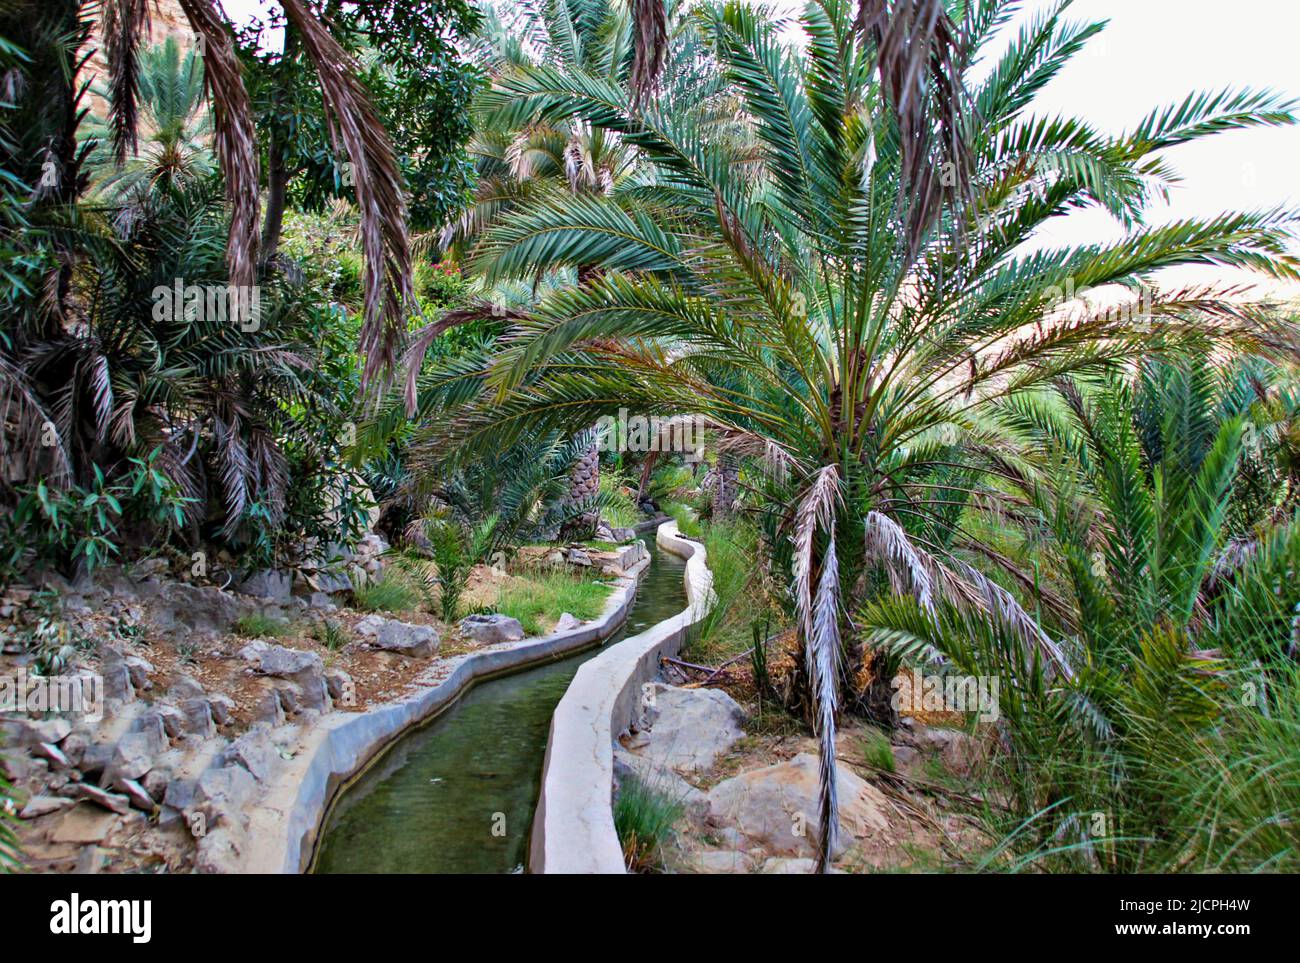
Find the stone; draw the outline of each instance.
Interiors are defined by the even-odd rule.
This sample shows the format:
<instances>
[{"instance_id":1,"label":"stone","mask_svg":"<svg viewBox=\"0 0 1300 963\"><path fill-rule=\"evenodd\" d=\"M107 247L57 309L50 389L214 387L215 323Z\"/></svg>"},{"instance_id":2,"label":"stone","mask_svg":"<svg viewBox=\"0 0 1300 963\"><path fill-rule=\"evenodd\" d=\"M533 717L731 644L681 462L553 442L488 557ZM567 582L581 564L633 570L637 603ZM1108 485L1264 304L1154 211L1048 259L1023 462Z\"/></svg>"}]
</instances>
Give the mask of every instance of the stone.
<instances>
[{"instance_id":1,"label":"stone","mask_svg":"<svg viewBox=\"0 0 1300 963\"><path fill-rule=\"evenodd\" d=\"M286 601L291 597L293 580L292 573L270 569L265 569L255 572L239 583L236 590L243 594L281 602Z\"/></svg>"},{"instance_id":2,"label":"stone","mask_svg":"<svg viewBox=\"0 0 1300 963\"><path fill-rule=\"evenodd\" d=\"M711 769L718 757L745 735L741 725L745 718L744 710L726 693L716 689L686 689L654 682L641 727L645 737L644 746L638 753L659 765L685 773L702 772Z\"/></svg>"},{"instance_id":3,"label":"stone","mask_svg":"<svg viewBox=\"0 0 1300 963\"><path fill-rule=\"evenodd\" d=\"M258 639L249 642L238 650L237 656L242 660L253 663L260 663L262 658L270 648L270 644L263 640Z\"/></svg>"},{"instance_id":4,"label":"stone","mask_svg":"<svg viewBox=\"0 0 1300 963\"><path fill-rule=\"evenodd\" d=\"M521 640L524 636L523 627L517 619L505 615L495 614L472 614L463 619L460 624L462 634L481 643L497 643Z\"/></svg>"},{"instance_id":5,"label":"stone","mask_svg":"<svg viewBox=\"0 0 1300 963\"><path fill-rule=\"evenodd\" d=\"M39 743L30 750L33 755L48 760L54 768L67 770L73 768L73 765L59 747L50 743Z\"/></svg>"},{"instance_id":6,"label":"stone","mask_svg":"<svg viewBox=\"0 0 1300 963\"><path fill-rule=\"evenodd\" d=\"M266 723L274 728L284 724L286 720L284 709L279 692L273 688L268 688L259 696L253 712L253 721Z\"/></svg>"},{"instance_id":7,"label":"stone","mask_svg":"<svg viewBox=\"0 0 1300 963\"><path fill-rule=\"evenodd\" d=\"M788 858L775 857L765 860L759 872L763 874L813 874L816 870L816 861L812 858Z\"/></svg>"},{"instance_id":8,"label":"stone","mask_svg":"<svg viewBox=\"0 0 1300 963\"><path fill-rule=\"evenodd\" d=\"M108 857L104 850L93 844L83 847L78 856L72 873L80 875L98 874L105 864Z\"/></svg>"},{"instance_id":9,"label":"stone","mask_svg":"<svg viewBox=\"0 0 1300 963\"><path fill-rule=\"evenodd\" d=\"M194 797L194 804L207 818L210 825L243 825L245 817L243 811L256 792L256 783L249 771L238 765L208 768L199 778Z\"/></svg>"},{"instance_id":10,"label":"stone","mask_svg":"<svg viewBox=\"0 0 1300 963\"><path fill-rule=\"evenodd\" d=\"M180 708L186 719L185 730L186 734L193 734L204 738L208 738L215 734L216 724L212 714L209 700L204 697L187 699L181 703Z\"/></svg>"},{"instance_id":11,"label":"stone","mask_svg":"<svg viewBox=\"0 0 1300 963\"><path fill-rule=\"evenodd\" d=\"M78 783L71 786L72 797L76 799L84 799L120 815L126 815L130 809L129 801L126 796L113 793L86 783Z\"/></svg>"},{"instance_id":12,"label":"stone","mask_svg":"<svg viewBox=\"0 0 1300 963\"><path fill-rule=\"evenodd\" d=\"M293 682L300 692L303 704L307 707L319 710L329 709L329 697L325 684L323 663L319 655L313 652L292 649L276 645L270 647L260 660L259 671L264 675L287 680Z\"/></svg>"},{"instance_id":13,"label":"stone","mask_svg":"<svg viewBox=\"0 0 1300 963\"><path fill-rule=\"evenodd\" d=\"M613 751L613 770L615 778L620 784L629 778L635 778L659 793L681 803L686 813L695 819L700 819L707 813L708 805L705 794L673 771L659 767L655 762L616 744Z\"/></svg>"},{"instance_id":14,"label":"stone","mask_svg":"<svg viewBox=\"0 0 1300 963\"><path fill-rule=\"evenodd\" d=\"M385 624L379 630L372 642L375 647L410 657L424 658L433 656L439 648L440 639L436 630L429 626L409 624L394 620L385 620Z\"/></svg>"},{"instance_id":15,"label":"stone","mask_svg":"<svg viewBox=\"0 0 1300 963\"><path fill-rule=\"evenodd\" d=\"M568 564L581 567L592 567L592 561L589 555L586 551L579 549L568 549L565 554L565 559Z\"/></svg>"},{"instance_id":16,"label":"stone","mask_svg":"<svg viewBox=\"0 0 1300 963\"><path fill-rule=\"evenodd\" d=\"M140 716L136 723L142 730L147 727L153 730L160 729L165 739L170 738L177 738L184 734L186 727L186 718L184 713L175 706L163 703L158 703Z\"/></svg>"},{"instance_id":17,"label":"stone","mask_svg":"<svg viewBox=\"0 0 1300 963\"><path fill-rule=\"evenodd\" d=\"M165 805L179 811L185 812L190 810L195 802L197 791L197 780L186 778L170 780L167 784L163 796L163 801Z\"/></svg>"},{"instance_id":18,"label":"stone","mask_svg":"<svg viewBox=\"0 0 1300 963\"><path fill-rule=\"evenodd\" d=\"M125 794L132 806L147 813L152 813L158 805L150 793L137 781L133 779L119 779L115 787Z\"/></svg>"},{"instance_id":19,"label":"stone","mask_svg":"<svg viewBox=\"0 0 1300 963\"><path fill-rule=\"evenodd\" d=\"M709 822L718 826L733 826L751 843L774 855L814 857L818 830L818 757L804 752L787 762L743 773L717 784L708 793ZM841 765L837 770L836 786L839 799L841 824L834 853L836 859L845 852L854 838L862 838L887 828L888 802L879 790Z\"/></svg>"},{"instance_id":20,"label":"stone","mask_svg":"<svg viewBox=\"0 0 1300 963\"><path fill-rule=\"evenodd\" d=\"M29 799L26 804L19 812L19 818L26 820L33 819L63 810L76 805L76 800L70 798L45 795L37 795Z\"/></svg>"},{"instance_id":21,"label":"stone","mask_svg":"<svg viewBox=\"0 0 1300 963\"><path fill-rule=\"evenodd\" d=\"M143 658L136 656L126 656L123 661L127 669L129 678L134 689L138 691L145 691L153 688L153 684L149 677L155 670L153 665Z\"/></svg>"},{"instance_id":22,"label":"stone","mask_svg":"<svg viewBox=\"0 0 1300 963\"><path fill-rule=\"evenodd\" d=\"M355 635L374 638L384 626L388 620L378 615L372 614L364 617L357 622L354 627Z\"/></svg>"},{"instance_id":23,"label":"stone","mask_svg":"<svg viewBox=\"0 0 1300 963\"><path fill-rule=\"evenodd\" d=\"M103 680L103 691L106 699L112 701L128 701L134 698L135 692L131 682L129 669L123 660L110 661L106 659L101 667L101 673Z\"/></svg>"},{"instance_id":24,"label":"stone","mask_svg":"<svg viewBox=\"0 0 1300 963\"><path fill-rule=\"evenodd\" d=\"M354 587L352 581L345 572L324 570L308 578L308 582L318 593L330 595L353 591Z\"/></svg>"},{"instance_id":25,"label":"stone","mask_svg":"<svg viewBox=\"0 0 1300 963\"><path fill-rule=\"evenodd\" d=\"M9 738L16 747L31 747L43 743L57 745L71 733L72 727L68 720L61 718L55 718L39 721L24 719L10 720L5 723L5 728L11 732Z\"/></svg>"},{"instance_id":26,"label":"stone","mask_svg":"<svg viewBox=\"0 0 1300 963\"><path fill-rule=\"evenodd\" d=\"M745 853L736 851L706 850L692 853L688 856L683 867L684 871L705 874L733 874L752 873L755 868L755 861Z\"/></svg>"},{"instance_id":27,"label":"stone","mask_svg":"<svg viewBox=\"0 0 1300 963\"><path fill-rule=\"evenodd\" d=\"M200 874L232 874L240 871L240 856L244 843L243 834L228 826L221 826L207 833L199 840L195 861L195 869Z\"/></svg>"},{"instance_id":28,"label":"stone","mask_svg":"<svg viewBox=\"0 0 1300 963\"><path fill-rule=\"evenodd\" d=\"M581 626L583 623L570 613L564 611L560 616L555 625L553 631L557 633L571 631Z\"/></svg>"},{"instance_id":29,"label":"stone","mask_svg":"<svg viewBox=\"0 0 1300 963\"><path fill-rule=\"evenodd\" d=\"M153 767L155 755L165 747L160 747L152 733L134 732L125 735L119 740L100 781L102 786L112 786L122 779L139 779Z\"/></svg>"},{"instance_id":30,"label":"stone","mask_svg":"<svg viewBox=\"0 0 1300 963\"><path fill-rule=\"evenodd\" d=\"M165 798L166 793L171 777L170 770L156 767L145 774L141 783L142 787L150 797L157 800Z\"/></svg>"},{"instance_id":31,"label":"stone","mask_svg":"<svg viewBox=\"0 0 1300 963\"><path fill-rule=\"evenodd\" d=\"M179 703L189 699L206 697L206 692L203 686L191 676L181 674L167 691L167 698Z\"/></svg>"},{"instance_id":32,"label":"stone","mask_svg":"<svg viewBox=\"0 0 1300 963\"><path fill-rule=\"evenodd\" d=\"M342 702L349 693L353 691L353 680L350 674L340 668L333 667L325 671L325 678L327 689L331 699L336 703Z\"/></svg>"},{"instance_id":33,"label":"stone","mask_svg":"<svg viewBox=\"0 0 1300 963\"><path fill-rule=\"evenodd\" d=\"M138 580L160 576L169 571L170 566L168 561L163 558L156 557L141 560L131 567L131 576Z\"/></svg>"},{"instance_id":34,"label":"stone","mask_svg":"<svg viewBox=\"0 0 1300 963\"><path fill-rule=\"evenodd\" d=\"M159 630L176 633L225 635L241 616L255 609L255 605L213 586L200 586L187 583L170 581L163 584L151 608L152 621Z\"/></svg>"},{"instance_id":35,"label":"stone","mask_svg":"<svg viewBox=\"0 0 1300 963\"><path fill-rule=\"evenodd\" d=\"M332 600L330 596L323 592L313 592L309 599L308 605L310 609L319 611L328 612L337 611L338 607Z\"/></svg>"},{"instance_id":36,"label":"stone","mask_svg":"<svg viewBox=\"0 0 1300 963\"><path fill-rule=\"evenodd\" d=\"M58 823L49 834L50 841L54 843L88 844L102 841L117 821L116 816L109 812L83 805L75 805L58 817Z\"/></svg>"},{"instance_id":37,"label":"stone","mask_svg":"<svg viewBox=\"0 0 1300 963\"><path fill-rule=\"evenodd\" d=\"M209 696L209 704L212 717L217 726L224 727L232 722L237 706L233 699L226 695L218 693Z\"/></svg>"},{"instance_id":38,"label":"stone","mask_svg":"<svg viewBox=\"0 0 1300 963\"><path fill-rule=\"evenodd\" d=\"M218 764L222 766L236 765L243 766L258 782L266 782L274 773L282 761L278 752L271 742L267 730L259 728L245 733L238 738L219 755Z\"/></svg>"},{"instance_id":39,"label":"stone","mask_svg":"<svg viewBox=\"0 0 1300 963\"><path fill-rule=\"evenodd\" d=\"M636 532L634 528L622 527L612 529L612 541L620 543L629 542L636 538Z\"/></svg>"}]
</instances>

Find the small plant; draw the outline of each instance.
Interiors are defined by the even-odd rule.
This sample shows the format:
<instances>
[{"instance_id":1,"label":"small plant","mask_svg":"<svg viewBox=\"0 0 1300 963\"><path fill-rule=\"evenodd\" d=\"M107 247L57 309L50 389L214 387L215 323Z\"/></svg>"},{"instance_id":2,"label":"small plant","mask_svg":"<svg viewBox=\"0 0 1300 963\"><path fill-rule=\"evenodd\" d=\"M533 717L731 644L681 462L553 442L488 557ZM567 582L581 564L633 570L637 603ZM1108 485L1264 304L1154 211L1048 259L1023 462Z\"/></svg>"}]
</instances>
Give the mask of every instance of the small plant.
<instances>
[{"instance_id":1,"label":"small plant","mask_svg":"<svg viewBox=\"0 0 1300 963\"><path fill-rule=\"evenodd\" d=\"M13 873L20 868L21 854L14 827L17 811L16 803L13 797L12 787L1 771L0 774L0 874Z\"/></svg>"},{"instance_id":2,"label":"small plant","mask_svg":"<svg viewBox=\"0 0 1300 963\"><path fill-rule=\"evenodd\" d=\"M324 645L331 652L338 652L351 641L351 637L344 625L336 620L324 619L314 626L312 632L312 638Z\"/></svg>"},{"instance_id":3,"label":"small plant","mask_svg":"<svg viewBox=\"0 0 1300 963\"><path fill-rule=\"evenodd\" d=\"M426 533L431 546L436 572L435 579L439 592L439 615L445 622L452 622L456 619L461 598L467 585L474 564L489 550L499 517L494 514L470 529L450 519L433 519L426 526Z\"/></svg>"},{"instance_id":4,"label":"small plant","mask_svg":"<svg viewBox=\"0 0 1300 963\"><path fill-rule=\"evenodd\" d=\"M632 775L622 780L613 808L615 827L622 845L625 862L629 870L640 873L658 872L663 866L663 847L672 834L674 824L681 818L684 808L682 802Z\"/></svg>"},{"instance_id":5,"label":"small plant","mask_svg":"<svg viewBox=\"0 0 1300 963\"><path fill-rule=\"evenodd\" d=\"M764 620L761 629L757 620L751 625L752 641L752 647L750 651L750 658L755 689L761 701L766 696L770 696L774 691L770 675L767 653L767 640L770 624L769 620Z\"/></svg>"},{"instance_id":6,"label":"small plant","mask_svg":"<svg viewBox=\"0 0 1300 963\"><path fill-rule=\"evenodd\" d=\"M19 644L34 657L33 668L36 674L46 676L57 675L72 662L79 650L86 650L92 647L94 641L79 632L65 620L60 599L55 592L46 590L34 594L30 600L32 620L19 628L16 634Z\"/></svg>"},{"instance_id":7,"label":"small plant","mask_svg":"<svg viewBox=\"0 0 1300 963\"><path fill-rule=\"evenodd\" d=\"M882 771L891 772L896 771L896 764L892 747L886 735L878 730L872 729L867 732L862 741L861 746L864 760L867 765Z\"/></svg>"},{"instance_id":8,"label":"small plant","mask_svg":"<svg viewBox=\"0 0 1300 963\"><path fill-rule=\"evenodd\" d=\"M234 624L234 631L241 636L251 638L279 638L288 634L289 624L285 620L267 615L261 612L250 612L240 617Z\"/></svg>"},{"instance_id":9,"label":"small plant","mask_svg":"<svg viewBox=\"0 0 1300 963\"><path fill-rule=\"evenodd\" d=\"M182 664L189 665L194 665L198 663L201 650L201 646L199 642L186 640L177 643L176 646L177 657Z\"/></svg>"},{"instance_id":10,"label":"small plant","mask_svg":"<svg viewBox=\"0 0 1300 963\"><path fill-rule=\"evenodd\" d=\"M367 612L403 612L416 608L422 600L420 592L406 577L390 569L378 579L356 589L353 594L353 604L355 608Z\"/></svg>"}]
</instances>

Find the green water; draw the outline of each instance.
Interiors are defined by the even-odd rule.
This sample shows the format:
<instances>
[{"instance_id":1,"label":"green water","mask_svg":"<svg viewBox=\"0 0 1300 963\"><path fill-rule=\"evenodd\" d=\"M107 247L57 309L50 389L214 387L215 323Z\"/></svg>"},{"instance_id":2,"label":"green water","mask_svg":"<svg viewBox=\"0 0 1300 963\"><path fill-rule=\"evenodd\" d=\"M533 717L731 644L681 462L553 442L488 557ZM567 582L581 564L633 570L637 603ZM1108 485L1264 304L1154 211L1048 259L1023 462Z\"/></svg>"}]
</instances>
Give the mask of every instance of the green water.
<instances>
[{"instance_id":1,"label":"green water","mask_svg":"<svg viewBox=\"0 0 1300 963\"><path fill-rule=\"evenodd\" d=\"M314 871L321 873L509 873L523 870L551 716L579 665L602 650L594 648L569 658L478 685L428 726L405 736L338 800L326 824ZM606 645L637 633L685 608L682 559L655 549L652 536L645 539L653 557L624 626Z\"/></svg>"}]
</instances>

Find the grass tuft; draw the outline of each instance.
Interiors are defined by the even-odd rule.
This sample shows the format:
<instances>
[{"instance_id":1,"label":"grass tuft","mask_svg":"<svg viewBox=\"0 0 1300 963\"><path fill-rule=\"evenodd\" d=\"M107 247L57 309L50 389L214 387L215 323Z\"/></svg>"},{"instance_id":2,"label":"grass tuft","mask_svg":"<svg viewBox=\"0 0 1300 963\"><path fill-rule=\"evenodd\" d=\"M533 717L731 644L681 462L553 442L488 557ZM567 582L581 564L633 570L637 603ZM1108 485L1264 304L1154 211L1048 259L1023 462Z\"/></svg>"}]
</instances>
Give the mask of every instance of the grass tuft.
<instances>
[{"instance_id":1,"label":"grass tuft","mask_svg":"<svg viewBox=\"0 0 1300 963\"><path fill-rule=\"evenodd\" d=\"M629 776L622 780L613 808L615 827L622 845L626 865L632 872L649 873L663 870L663 847L671 837L674 825L682 816L685 808L680 801L634 776Z\"/></svg>"},{"instance_id":2,"label":"grass tuft","mask_svg":"<svg viewBox=\"0 0 1300 963\"><path fill-rule=\"evenodd\" d=\"M519 620L527 635L542 635L565 611L584 621L596 618L601 614L612 586L562 572L531 575L526 581L519 580L501 590L496 611Z\"/></svg>"}]
</instances>

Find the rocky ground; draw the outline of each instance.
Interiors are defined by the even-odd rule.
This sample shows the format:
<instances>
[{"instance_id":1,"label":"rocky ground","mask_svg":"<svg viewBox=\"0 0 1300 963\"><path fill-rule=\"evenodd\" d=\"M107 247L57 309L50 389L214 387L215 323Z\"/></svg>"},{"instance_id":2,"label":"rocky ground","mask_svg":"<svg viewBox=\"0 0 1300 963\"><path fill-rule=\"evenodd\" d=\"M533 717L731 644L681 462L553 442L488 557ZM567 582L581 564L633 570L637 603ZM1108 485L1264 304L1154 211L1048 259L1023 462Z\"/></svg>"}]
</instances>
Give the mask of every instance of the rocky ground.
<instances>
[{"instance_id":1,"label":"rocky ground","mask_svg":"<svg viewBox=\"0 0 1300 963\"><path fill-rule=\"evenodd\" d=\"M746 711L721 689L681 687L655 683L638 728L623 735L615 749L616 779L632 776L682 803L685 810L663 855L666 871L696 873L801 873L813 870L817 832L818 757L816 745L782 711L769 709L764 719ZM965 812L975 801L964 779L984 753L983 740L949 725L930 725L907 716L891 741L863 723L846 719L837 736L841 830L834 866L841 872L937 869L953 863L983 845L976 821Z\"/></svg>"},{"instance_id":2,"label":"rocky ground","mask_svg":"<svg viewBox=\"0 0 1300 963\"><path fill-rule=\"evenodd\" d=\"M455 626L442 623L426 612L360 613L347 607L354 582L378 574L385 545L373 535L336 565L256 573L227 589L230 578L177 578L179 566L155 558L129 568L107 568L75 584L50 576L43 588L12 586L0 600L0 628L5 631L0 678L14 679L34 669L33 632L53 633L63 644L63 678L102 679L103 716L32 711L0 713L0 763L15 788L1 803L19 815L19 838L28 868L36 872L225 871L237 866L250 812L314 725L331 713L363 711L418 687L438 685L469 652L523 638L520 624L503 616L470 616ZM604 575L621 575L614 553L575 548L560 550L559 562ZM482 568L475 570L469 598L488 597L492 582L517 577ZM561 613L558 629L580 624Z\"/></svg>"}]
</instances>

